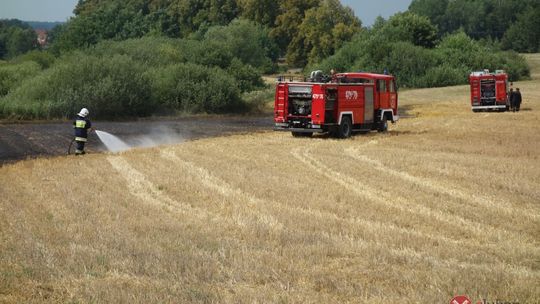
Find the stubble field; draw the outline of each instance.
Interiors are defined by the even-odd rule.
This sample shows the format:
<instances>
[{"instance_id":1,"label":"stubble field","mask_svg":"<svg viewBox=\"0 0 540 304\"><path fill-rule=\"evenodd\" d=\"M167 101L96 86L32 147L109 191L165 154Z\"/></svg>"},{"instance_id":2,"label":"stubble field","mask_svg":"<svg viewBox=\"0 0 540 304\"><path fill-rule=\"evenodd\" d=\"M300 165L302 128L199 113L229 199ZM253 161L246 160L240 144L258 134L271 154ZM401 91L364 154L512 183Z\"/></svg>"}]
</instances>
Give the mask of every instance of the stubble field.
<instances>
[{"instance_id":1,"label":"stubble field","mask_svg":"<svg viewBox=\"0 0 540 304\"><path fill-rule=\"evenodd\" d=\"M160 303L448 303L454 295L467 295L475 303L481 299L526 303L540 302L540 79L513 84L522 90L524 102L520 113L472 113L468 104L468 86L405 91L399 96L405 117L384 134L370 133L342 141L325 137L294 138L288 133L263 132L199 140L172 146L134 150L119 154L95 154L82 157L61 157L24 161L0 167L0 302ZM537 68L540 57L529 56Z\"/></svg>"}]
</instances>

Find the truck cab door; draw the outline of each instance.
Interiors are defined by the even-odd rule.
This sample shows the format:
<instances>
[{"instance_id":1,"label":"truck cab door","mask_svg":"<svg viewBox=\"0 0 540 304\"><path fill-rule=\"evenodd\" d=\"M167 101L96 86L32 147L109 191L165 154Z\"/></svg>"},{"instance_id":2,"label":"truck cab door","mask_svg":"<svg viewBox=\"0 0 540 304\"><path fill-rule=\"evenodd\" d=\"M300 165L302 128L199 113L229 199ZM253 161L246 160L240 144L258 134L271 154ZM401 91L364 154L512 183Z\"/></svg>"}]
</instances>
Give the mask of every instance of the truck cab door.
<instances>
[{"instance_id":1,"label":"truck cab door","mask_svg":"<svg viewBox=\"0 0 540 304\"><path fill-rule=\"evenodd\" d=\"M396 84L394 79L392 79L388 81L389 106L393 109L394 114L397 115L397 111L398 97Z\"/></svg>"},{"instance_id":2,"label":"truck cab door","mask_svg":"<svg viewBox=\"0 0 540 304\"><path fill-rule=\"evenodd\" d=\"M390 108L390 95L388 91L387 81L383 79L379 79L378 81L377 79L377 90L379 97L379 107L382 108Z\"/></svg>"}]
</instances>

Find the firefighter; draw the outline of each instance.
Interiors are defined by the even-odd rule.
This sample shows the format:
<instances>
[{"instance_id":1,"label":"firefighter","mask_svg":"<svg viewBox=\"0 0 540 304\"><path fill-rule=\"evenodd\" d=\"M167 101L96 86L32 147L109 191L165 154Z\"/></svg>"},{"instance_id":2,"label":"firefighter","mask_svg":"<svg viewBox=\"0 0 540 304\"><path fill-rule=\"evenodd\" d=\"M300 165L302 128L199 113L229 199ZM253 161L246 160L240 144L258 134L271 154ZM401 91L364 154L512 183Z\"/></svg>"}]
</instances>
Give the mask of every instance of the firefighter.
<instances>
[{"instance_id":1,"label":"firefighter","mask_svg":"<svg viewBox=\"0 0 540 304\"><path fill-rule=\"evenodd\" d=\"M89 112L87 108L82 108L78 114L74 122L73 123L75 139L76 145L77 143L75 154L80 155L85 154L84 148L87 141L88 133L89 130L92 130L90 121L88 118Z\"/></svg>"},{"instance_id":2,"label":"firefighter","mask_svg":"<svg viewBox=\"0 0 540 304\"><path fill-rule=\"evenodd\" d=\"M510 104L510 110L513 111L514 111L515 107L515 93L513 88L510 88L509 95L508 93L508 97Z\"/></svg>"},{"instance_id":3,"label":"firefighter","mask_svg":"<svg viewBox=\"0 0 540 304\"><path fill-rule=\"evenodd\" d=\"M518 111L519 113L521 102L522 102L522 98L519 87L518 89L517 87L516 90L514 94L514 111Z\"/></svg>"},{"instance_id":4,"label":"firefighter","mask_svg":"<svg viewBox=\"0 0 540 304\"><path fill-rule=\"evenodd\" d=\"M335 69L331 69L330 72L331 82L337 82L336 73Z\"/></svg>"}]
</instances>

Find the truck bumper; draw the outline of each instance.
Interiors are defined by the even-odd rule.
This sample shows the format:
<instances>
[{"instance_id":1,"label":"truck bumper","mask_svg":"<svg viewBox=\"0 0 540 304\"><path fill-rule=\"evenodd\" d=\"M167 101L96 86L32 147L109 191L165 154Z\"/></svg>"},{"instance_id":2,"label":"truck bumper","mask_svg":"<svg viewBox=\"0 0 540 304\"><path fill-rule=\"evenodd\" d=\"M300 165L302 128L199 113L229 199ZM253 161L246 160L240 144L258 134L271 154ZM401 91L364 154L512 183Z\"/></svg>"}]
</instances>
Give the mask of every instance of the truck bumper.
<instances>
[{"instance_id":1,"label":"truck bumper","mask_svg":"<svg viewBox=\"0 0 540 304\"><path fill-rule=\"evenodd\" d=\"M289 124L285 123L276 123L274 129L274 131L285 131L289 132L308 133L321 133L325 132L320 126L312 128L298 128L290 127Z\"/></svg>"},{"instance_id":2,"label":"truck bumper","mask_svg":"<svg viewBox=\"0 0 540 304\"><path fill-rule=\"evenodd\" d=\"M505 104L503 105L498 105L480 106L472 106L472 110L495 110L506 109L507 106Z\"/></svg>"}]
</instances>

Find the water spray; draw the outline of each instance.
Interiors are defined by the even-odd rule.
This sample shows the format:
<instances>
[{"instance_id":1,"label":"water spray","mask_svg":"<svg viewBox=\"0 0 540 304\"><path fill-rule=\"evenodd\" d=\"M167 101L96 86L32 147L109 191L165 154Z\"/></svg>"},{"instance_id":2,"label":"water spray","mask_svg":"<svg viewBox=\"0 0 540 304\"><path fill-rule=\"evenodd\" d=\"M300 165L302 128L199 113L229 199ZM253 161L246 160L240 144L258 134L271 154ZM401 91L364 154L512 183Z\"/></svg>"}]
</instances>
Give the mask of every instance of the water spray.
<instances>
[{"instance_id":1,"label":"water spray","mask_svg":"<svg viewBox=\"0 0 540 304\"><path fill-rule=\"evenodd\" d=\"M103 144L104 144L108 151L115 152L119 152L128 150L132 147L117 137L107 132L103 131L95 130L96 134ZM68 149L67 154L72 154L72 148L76 140L72 139L69 145Z\"/></svg>"},{"instance_id":2,"label":"water spray","mask_svg":"<svg viewBox=\"0 0 540 304\"><path fill-rule=\"evenodd\" d=\"M161 145L182 143L185 139L183 137L173 130L164 127L160 127L147 134L143 135L139 135L132 138L127 142L126 142L114 135L104 131L94 130L100 140L109 152L120 152L139 147L153 147ZM70 154L76 139L72 139L68 149L68 154Z\"/></svg>"},{"instance_id":3,"label":"water spray","mask_svg":"<svg viewBox=\"0 0 540 304\"><path fill-rule=\"evenodd\" d=\"M119 152L129 150L131 147L123 141L117 137L107 132L103 131L95 130L96 134L110 152Z\"/></svg>"}]
</instances>

